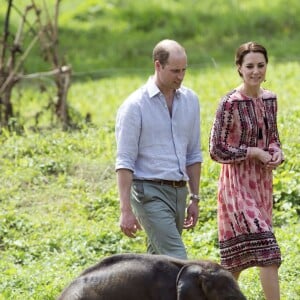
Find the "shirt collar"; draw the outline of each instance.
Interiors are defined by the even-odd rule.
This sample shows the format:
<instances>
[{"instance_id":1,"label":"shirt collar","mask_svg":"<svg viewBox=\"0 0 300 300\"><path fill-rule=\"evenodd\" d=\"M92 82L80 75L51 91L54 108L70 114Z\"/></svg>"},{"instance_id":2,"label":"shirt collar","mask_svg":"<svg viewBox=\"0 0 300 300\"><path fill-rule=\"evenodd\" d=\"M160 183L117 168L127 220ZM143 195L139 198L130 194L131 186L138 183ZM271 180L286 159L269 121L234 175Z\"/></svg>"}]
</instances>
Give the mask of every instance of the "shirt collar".
<instances>
[{"instance_id":1,"label":"shirt collar","mask_svg":"<svg viewBox=\"0 0 300 300\"><path fill-rule=\"evenodd\" d=\"M147 82L146 87L147 85L147 90L150 98L151 98L159 94L160 93L161 93L158 87L157 86L154 81L153 76L150 76ZM175 95L179 95L180 93L180 89L182 88L180 88L175 91Z\"/></svg>"}]
</instances>

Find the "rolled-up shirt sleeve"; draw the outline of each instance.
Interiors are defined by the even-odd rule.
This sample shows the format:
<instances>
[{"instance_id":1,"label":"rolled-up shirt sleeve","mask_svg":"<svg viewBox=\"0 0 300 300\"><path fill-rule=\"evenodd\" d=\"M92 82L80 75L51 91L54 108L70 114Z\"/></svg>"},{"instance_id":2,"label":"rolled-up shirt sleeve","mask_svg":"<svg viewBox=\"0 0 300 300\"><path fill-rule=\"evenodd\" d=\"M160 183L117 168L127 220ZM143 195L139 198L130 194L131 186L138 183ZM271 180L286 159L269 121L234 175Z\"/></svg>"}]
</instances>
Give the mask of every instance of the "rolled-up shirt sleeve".
<instances>
[{"instance_id":1,"label":"rolled-up shirt sleeve","mask_svg":"<svg viewBox=\"0 0 300 300\"><path fill-rule=\"evenodd\" d=\"M141 128L141 120L140 109L136 103L131 103L128 105L122 105L119 109L117 113L115 135L116 133L117 151L115 168L116 170L125 168L134 171L135 167L135 163L137 158L138 152L139 137Z\"/></svg>"},{"instance_id":2,"label":"rolled-up shirt sleeve","mask_svg":"<svg viewBox=\"0 0 300 300\"><path fill-rule=\"evenodd\" d=\"M193 128L191 128L190 135L190 140L188 144L187 151L186 166L193 165L191 164L202 162L203 160L201 147L201 143L200 122L200 107L198 98L196 96L196 101L194 101L195 105L195 110L194 108L195 114Z\"/></svg>"}]
</instances>

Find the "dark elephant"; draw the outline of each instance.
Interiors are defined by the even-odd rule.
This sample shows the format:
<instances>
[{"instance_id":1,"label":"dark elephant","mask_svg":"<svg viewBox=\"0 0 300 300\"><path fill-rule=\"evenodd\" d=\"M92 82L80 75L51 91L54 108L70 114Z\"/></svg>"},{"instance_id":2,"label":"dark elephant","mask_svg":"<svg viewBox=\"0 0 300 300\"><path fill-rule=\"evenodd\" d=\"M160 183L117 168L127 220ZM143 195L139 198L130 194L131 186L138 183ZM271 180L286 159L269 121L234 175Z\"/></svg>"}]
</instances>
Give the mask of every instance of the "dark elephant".
<instances>
[{"instance_id":1,"label":"dark elephant","mask_svg":"<svg viewBox=\"0 0 300 300\"><path fill-rule=\"evenodd\" d=\"M231 273L222 268L219 264L205 260L182 260L162 255L138 254L119 254L105 258L97 264L87 269L77 278L67 286L57 300L246 300Z\"/></svg>"}]
</instances>

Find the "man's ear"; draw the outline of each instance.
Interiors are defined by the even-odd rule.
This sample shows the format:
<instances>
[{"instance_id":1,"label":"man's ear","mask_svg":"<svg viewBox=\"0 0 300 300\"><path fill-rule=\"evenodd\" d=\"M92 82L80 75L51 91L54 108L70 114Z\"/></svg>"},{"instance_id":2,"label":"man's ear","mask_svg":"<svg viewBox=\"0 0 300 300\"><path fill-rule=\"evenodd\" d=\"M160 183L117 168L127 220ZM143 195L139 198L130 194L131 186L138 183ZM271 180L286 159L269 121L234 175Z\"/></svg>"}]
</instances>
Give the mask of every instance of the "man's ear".
<instances>
[{"instance_id":1,"label":"man's ear","mask_svg":"<svg viewBox=\"0 0 300 300\"><path fill-rule=\"evenodd\" d=\"M155 66L155 68L159 68L161 65L159 61L160 60L155 60L154 64Z\"/></svg>"}]
</instances>

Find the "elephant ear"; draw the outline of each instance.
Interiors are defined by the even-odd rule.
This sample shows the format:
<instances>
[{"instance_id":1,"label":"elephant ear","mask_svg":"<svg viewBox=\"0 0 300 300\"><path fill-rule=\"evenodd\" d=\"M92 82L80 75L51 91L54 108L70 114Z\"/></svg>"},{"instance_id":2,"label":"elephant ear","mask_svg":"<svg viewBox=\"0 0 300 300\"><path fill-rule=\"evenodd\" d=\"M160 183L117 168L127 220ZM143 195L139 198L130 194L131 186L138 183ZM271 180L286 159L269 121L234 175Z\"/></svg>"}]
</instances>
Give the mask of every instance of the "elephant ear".
<instances>
[{"instance_id":1,"label":"elephant ear","mask_svg":"<svg viewBox=\"0 0 300 300\"><path fill-rule=\"evenodd\" d=\"M207 299L204 292L203 288L203 284L206 279L206 273L203 267L199 265L185 265L180 271L177 276L176 284L177 288L177 300L205 300Z\"/></svg>"}]
</instances>

